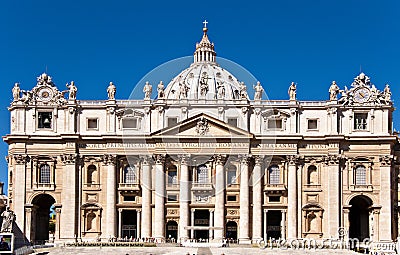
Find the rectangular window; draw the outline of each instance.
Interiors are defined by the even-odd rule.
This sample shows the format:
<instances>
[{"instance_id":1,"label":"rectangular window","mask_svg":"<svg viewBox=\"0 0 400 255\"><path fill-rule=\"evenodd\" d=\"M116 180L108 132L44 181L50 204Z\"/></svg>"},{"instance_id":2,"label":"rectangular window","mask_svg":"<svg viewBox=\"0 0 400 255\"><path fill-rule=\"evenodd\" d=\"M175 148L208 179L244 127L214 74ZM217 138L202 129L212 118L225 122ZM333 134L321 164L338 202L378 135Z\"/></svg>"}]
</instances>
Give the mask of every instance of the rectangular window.
<instances>
[{"instance_id":1,"label":"rectangular window","mask_svg":"<svg viewBox=\"0 0 400 255\"><path fill-rule=\"evenodd\" d=\"M269 202L280 202L280 196L269 196Z\"/></svg>"},{"instance_id":2,"label":"rectangular window","mask_svg":"<svg viewBox=\"0 0 400 255\"><path fill-rule=\"evenodd\" d=\"M236 170L228 170L227 178L227 182L228 186L230 184L236 184Z\"/></svg>"},{"instance_id":3,"label":"rectangular window","mask_svg":"<svg viewBox=\"0 0 400 255\"><path fill-rule=\"evenodd\" d=\"M96 118L88 118L87 121L87 129L98 129L98 119Z\"/></svg>"},{"instance_id":4,"label":"rectangular window","mask_svg":"<svg viewBox=\"0 0 400 255\"><path fill-rule=\"evenodd\" d=\"M236 202L237 200L237 196L233 195L228 195L227 197L227 201L232 202Z\"/></svg>"},{"instance_id":5,"label":"rectangular window","mask_svg":"<svg viewBox=\"0 0 400 255\"><path fill-rule=\"evenodd\" d=\"M52 112L39 112L38 115L38 128L41 129L48 129L52 128Z\"/></svg>"},{"instance_id":6,"label":"rectangular window","mask_svg":"<svg viewBox=\"0 0 400 255\"><path fill-rule=\"evenodd\" d=\"M176 126L178 122L178 118L176 117L168 117L167 120L167 126L169 127Z\"/></svg>"},{"instance_id":7,"label":"rectangular window","mask_svg":"<svg viewBox=\"0 0 400 255\"><path fill-rule=\"evenodd\" d=\"M368 114L366 113L355 113L354 116L354 129L357 130L366 130L367 128L367 120Z\"/></svg>"},{"instance_id":8,"label":"rectangular window","mask_svg":"<svg viewBox=\"0 0 400 255\"><path fill-rule=\"evenodd\" d=\"M122 125L124 129L137 129L138 127L138 119L136 118L124 118L122 121Z\"/></svg>"},{"instance_id":9,"label":"rectangular window","mask_svg":"<svg viewBox=\"0 0 400 255\"><path fill-rule=\"evenodd\" d=\"M237 118L228 118L227 121L228 125L235 127L239 126L238 125L237 120Z\"/></svg>"},{"instance_id":10,"label":"rectangular window","mask_svg":"<svg viewBox=\"0 0 400 255\"><path fill-rule=\"evenodd\" d=\"M282 129L282 119L268 119L267 124L267 128L270 129Z\"/></svg>"},{"instance_id":11,"label":"rectangular window","mask_svg":"<svg viewBox=\"0 0 400 255\"><path fill-rule=\"evenodd\" d=\"M123 196L124 201L130 202L134 202L136 200L136 196Z\"/></svg>"},{"instance_id":12,"label":"rectangular window","mask_svg":"<svg viewBox=\"0 0 400 255\"><path fill-rule=\"evenodd\" d=\"M355 185L366 185L367 181L366 180L366 168L364 166L360 165L356 167L354 171L355 171Z\"/></svg>"},{"instance_id":13,"label":"rectangular window","mask_svg":"<svg viewBox=\"0 0 400 255\"><path fill-rule=\"evenodd\" d=\"M318 128L318 119L308 119L308 130L317 130Z\"/></svg>"},{"instance_id":14,"label":"rectangular window","mask_svg":"<svg viewBox=\"0 0 400 255\"><path fill-rule=\"evenodd\" d=\"M178 200L177 199L177 195L175 194L171 195L173 194L169 194L167 197L167 201L170 202L177 202Z\"/></svg>"},{"instance_id":15,"label":"rectangular window","mask_svg":"<svg viewBox=\"0 0 400 255\"><path fill-rule=\"evenodd\" d=\"M173 185L178 184L177 176L177 172L176 169L170 169L172 170L168 170L168 184L169 186Z\"/></svg>"}]
</instances>

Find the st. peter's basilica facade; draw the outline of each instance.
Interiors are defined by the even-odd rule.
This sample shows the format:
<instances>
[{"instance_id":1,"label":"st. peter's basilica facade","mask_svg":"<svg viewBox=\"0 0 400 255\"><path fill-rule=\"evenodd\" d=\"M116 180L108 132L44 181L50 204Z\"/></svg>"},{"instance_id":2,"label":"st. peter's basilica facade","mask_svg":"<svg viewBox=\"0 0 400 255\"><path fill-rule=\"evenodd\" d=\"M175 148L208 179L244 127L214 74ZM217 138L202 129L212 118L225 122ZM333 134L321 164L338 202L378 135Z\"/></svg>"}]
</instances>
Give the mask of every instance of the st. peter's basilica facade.
<instances>
[{"instance_id":1,"label":"st. peter's basilica facade","mask_svg":"<svg viewBox=\"0 0 400 255\"><path fill-rule=\"evenodd\" d=\"M378 241L394 240L397 235L397 178L396 150L397 136L392 133L392 104L389 86L380 91L363 72L342 90L333 82L327 91L327 101L299 101L296 97L296 83L289 85L288 100L264 100L261 83L254 85L254 95L248 95L246 86L216 62L216 53L204 27L202 41L196 44L193 63L172 80L166 87L161 83L153 87L150 83L143 84L144 100L116 100L116 86L111 82L107 88L108 100L76 100L77 88L73 82L69 83L67 92L58 90L50 76L44 73L37 78L37 84L30 90L24 91L16 84L13 90L13 101L9 107L11 118L10 133L3 138L9 145L8 165L9 171L9 204L16 214L16 223L30 241L49 240L49 210L54 210L56 221L54 235L56 241L80 239L87 240L113 237L154 238L159 241L173 238L179 242L189 239L203 239L213 241L229 238L248 243L270 238L335 238L348 237Z\"/></svg>"}]
</instances>

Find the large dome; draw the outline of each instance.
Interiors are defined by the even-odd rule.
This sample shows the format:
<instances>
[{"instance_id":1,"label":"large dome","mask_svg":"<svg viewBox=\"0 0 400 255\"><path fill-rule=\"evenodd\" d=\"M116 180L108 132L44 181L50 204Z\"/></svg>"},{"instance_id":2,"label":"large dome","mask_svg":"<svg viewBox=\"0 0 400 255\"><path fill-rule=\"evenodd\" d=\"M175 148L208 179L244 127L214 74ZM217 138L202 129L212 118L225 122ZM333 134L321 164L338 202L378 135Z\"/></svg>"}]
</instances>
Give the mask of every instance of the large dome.
<instances>
[{"instance_id":1,"label":"large dome","mask_svg":"<svg viewBox=\"0 0 400 255\"><path fill-rule=\"evenodd\" d=\"M207 34L208 29L204 26L203 31L203 37L200 43L196 43L196 50L194 53L194 62L188 68L184 70L178 75L168 84L165 90L165 98L170 99L222 99L226 100L239 99L248 99L248 97L244 83L242 83L228 71L224 69L216 63L216 53L214 50L214 44L209 41Z\"/></svg>"}]
</instances>

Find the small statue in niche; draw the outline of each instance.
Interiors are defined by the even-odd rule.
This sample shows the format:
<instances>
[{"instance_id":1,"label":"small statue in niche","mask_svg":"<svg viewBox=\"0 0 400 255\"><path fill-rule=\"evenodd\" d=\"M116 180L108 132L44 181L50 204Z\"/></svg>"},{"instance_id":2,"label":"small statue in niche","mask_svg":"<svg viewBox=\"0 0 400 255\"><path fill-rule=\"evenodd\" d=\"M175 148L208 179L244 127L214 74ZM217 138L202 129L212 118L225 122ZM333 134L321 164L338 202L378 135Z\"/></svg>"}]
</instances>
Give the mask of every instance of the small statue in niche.
<instances>
[{"instance_id":1,"label":"small statue in niche","mask_svg":"<svg viewBox=\"0 0 400 255\"><path fill-rule=\"evenodd\" d=\"M77 88L74 84L74 81L71 81L71 84L68 84L67 82L66 86L69 90L69 100L75 100L76 98Z\"/></svg>"},{"instance_id":2,"label":"small statue in niche","mask_svg":"<svg viewBox=\"0 0 400 255\"><path fill-rule=\"evenodd\" d=\"M181 99L186 99L188 94L189 88L184 81L180 81L182 82L179 82L179 94L178 98Z\"/></svg>"},{"instance_id":3,"label":"small statue in niche","mask_svg":"<svg viewBox=\"0 0 400 255\"><path fill-rule=\"evenodd\" d=\"M296 100L296 84L293 82L292 82L288 90L289 99L292 101L292 100Z\"/></svg>"},{"instance_id":4,"label":"small statue in niche","mask_svg":"<svg viewBox=\"0 0 400 255\"><path fill-rule=\"evenodd\" d=\"M330 98L331 102L333 100L337 100L337 97L339 92L339 88L337 84L336 85L336 81L332 81L332 83L329 89Z\"/></svg>"},{"instance_id":5,"label":"small statue in niche","mask_svg":"<svg viewBox=\"0 0 400 255\"><path fill-rule=\"evenodd\" d=\"M225 96L225 88L224 83L221 79L220 81L217 81L217 98L219 99L223 99Z\"/></svg>"},{"instance_id":6,"label":"small statue in niche","mask_svg":"<svg viewBox=\"0 0 400 255\"><path fill-rule=\"evenodd\" d=\"M264 90L263 89L259 81L256 82L258 83L254 86L253 84L253 88L255 91L254 100L261 100L262 98L262 94Z\"/></svg>"},{"instance_id":7,"label":"small statue in niche","mask_svg":"<svg viewBox=\"0 0 400 255\"><path fill-rule=\"evenodd\" d=\"M201 96L205 96L207 93L209 88L208 85L208 80L209 78L207 72L203 72L200 79L200 92Z\"/></svg>"},{"instance_id":8,"label":"small statue in niche","mask_svg":"<svg viewBox=\"0 0 400 255\"><path fill-rule=\"evenodd\" d=\"M158 99L163 99L165 95L164 90L164 86L163 81L160 81L160 82L157 87L158 97Z\"/></svg>"},{"instance_id":9,"label":"small statue in niche","mask_svg":"<svg viewBox=\"0 0 400 255\"><path fill-rule=\"evenodd\" d=\"M20 90L21 92L19 85L19 83L15 83L13 88L12 91L13 97L13 101L18 101L20 98Z\"/></svg>"},{"instance_id":10,"label":"small statue in niche","mask_svg":"<svg viewBox=\"0 0 400 255\"><path fill-rule=\"evenodd\" d=\"M143 89L143 91L145 94L144 99L150 99L150 97L152 93L152 86L147 80Z\"/></svg>"},{"instance_id":11,"label":"small statue in niche","mask_svg":"<svg viewBox=\"0 0 400 255\"><path fill-rule=\"evenodd\" d=\"M108 99L110 100L114 100L115 98L116 90L116 86L112 83L114 82L110 82L108 87L107 89Z\"/></svg>"}]
</instances>

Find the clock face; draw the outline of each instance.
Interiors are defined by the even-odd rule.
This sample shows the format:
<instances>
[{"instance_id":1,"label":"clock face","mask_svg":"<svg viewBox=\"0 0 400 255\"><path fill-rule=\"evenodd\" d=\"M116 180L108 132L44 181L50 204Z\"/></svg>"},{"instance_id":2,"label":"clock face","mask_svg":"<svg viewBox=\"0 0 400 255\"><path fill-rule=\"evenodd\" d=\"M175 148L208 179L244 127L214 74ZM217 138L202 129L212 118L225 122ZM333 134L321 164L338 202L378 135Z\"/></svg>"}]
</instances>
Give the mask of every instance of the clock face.
<instances>
[{"instance_id":1,"label":"clock face","mask_svg":"<svg viewBox=\"0 0 400 255\"><path fill-rule=\"evenodd\" d=\"M52 97L52 92L51 90L47 88L44 88L40 90L38 94L39 99L46 102L50 100Z\"/></svg>"},{"instance_id":2,"label":"clock face","mask_svg":"<svg viewBox=\"0 0 400 255\"><path fill-rule=\"evenodd\" d=\"M368 101L370 97L371 93L369 89L367 88L358 88L354 93L354 101L358 102L359 103L363 103Z\"/></svg>"}]
</instances>

